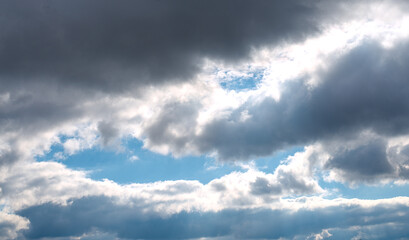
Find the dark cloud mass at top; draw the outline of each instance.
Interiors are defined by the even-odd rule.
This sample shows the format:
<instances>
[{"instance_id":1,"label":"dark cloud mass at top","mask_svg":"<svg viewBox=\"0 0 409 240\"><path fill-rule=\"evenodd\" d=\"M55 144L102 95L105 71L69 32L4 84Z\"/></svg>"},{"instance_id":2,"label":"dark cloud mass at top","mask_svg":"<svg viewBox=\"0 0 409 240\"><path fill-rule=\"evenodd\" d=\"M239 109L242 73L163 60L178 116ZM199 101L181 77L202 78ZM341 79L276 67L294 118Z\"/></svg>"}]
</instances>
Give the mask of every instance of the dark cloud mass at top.
<instances>
[{"instance_id":1,"label":"dark cloud mass at top","mask_svg":"<svg viewBox=\"0 0 409 240\"><path fill-rule=\"evenodd\" d=\"M114 1L76 1L4 1L0 3L0 52L0 80L3 90L10 85L24 86L33 82L46 82L53 85L72 86L108 91L124 90L128 87L174 80L187 80L195 74L203 57L216 58L227 61L236 61L246 56L251 48L284 41L292 42L301 40L310 35L319 32L322 24L321 19L337 12L328 9L324 12L315 1L215 1L123 1L119 4Z\"/></svg>"}]
</instances>

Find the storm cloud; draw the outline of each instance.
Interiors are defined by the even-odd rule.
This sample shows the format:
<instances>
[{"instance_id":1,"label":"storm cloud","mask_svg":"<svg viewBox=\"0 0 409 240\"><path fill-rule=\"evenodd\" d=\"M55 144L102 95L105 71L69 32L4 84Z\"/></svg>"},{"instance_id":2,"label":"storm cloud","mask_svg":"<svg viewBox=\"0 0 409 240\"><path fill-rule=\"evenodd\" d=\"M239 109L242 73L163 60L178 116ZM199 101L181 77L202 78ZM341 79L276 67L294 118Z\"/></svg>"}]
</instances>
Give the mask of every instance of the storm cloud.
<instances>
[{"instance_id":1,"label":"storm cloud","mask_svg":"<svg viewBox=\"0 0 409 240\"><path fill-rule=\"evenodd\" d=\"M252 3L245 1L178 1L174 2L158 1L123 1L120 5L110 1L43 1L32 3L9 1L1 3L0 9L2 17L0 46L2 53L0 59L0 80L3 87L10 85L22 86L34 81L44 81L48 83L111 92L142 84L152 84L180 80L189 80L199 69L203 58L216 58L226 61L236 61L246 57L252 48L284 41L293 42L303 40L309 35L320 33L323 19L329 20L341 14L342 9L335 4L330 4L333 9L322 9L322 5L313 1L291 1L281 2L259 1Z\"/></svg>"}]
</instances>

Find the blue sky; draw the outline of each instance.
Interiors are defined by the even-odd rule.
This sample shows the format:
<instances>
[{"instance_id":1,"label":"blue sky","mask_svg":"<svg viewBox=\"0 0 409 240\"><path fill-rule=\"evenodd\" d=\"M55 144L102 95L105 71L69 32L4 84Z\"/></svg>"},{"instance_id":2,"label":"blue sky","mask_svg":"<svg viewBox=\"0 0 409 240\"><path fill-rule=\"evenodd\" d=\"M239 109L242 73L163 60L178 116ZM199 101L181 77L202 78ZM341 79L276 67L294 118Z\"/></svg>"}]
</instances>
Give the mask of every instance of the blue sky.
<instances>
[{"instance_id":1,"label":"blue sky","mask_svg":"<svg viewBox=\"0 0 409 240\"><path fill-rule=\"evenodd\" d=\"M85 150L63 159L55 159L55 154L63 151L61 144L55 144L47 154L37 157L37 161L58 161L70 168L89 172L89 177L95 180L101 180L105 178L123 184L127 184L135 182L145 183L149 182L184 179L189 180L197 180L204 184L206 184L212 180L223 176L234 171L247 171L242 165L248 165L248 162L225 162L217 161L214 157L206 156L188 156L176 158L169 154L165 155L155 153L143 148L143 142L136 139L129 138L123 140L122 145L123 149L117 150L98 147ZM253 160L255 167L265 172L273 172L282 160L300 150L303 149L299 147L295 147L286 152L280 151L269 157L260 158ZM138 156L136 160L132 160L132 156Z\"/></svg>"},{"instance_id":2,"label":"blue sky","mask_svg":"<svg viewBox=\"0 0 409 240\"><path fill-rule=\"evenodd\" d=\"M88 240L95 239L209 239L216 240L239 239L409 239L409 70L409 4L402 0L382 1L247 1L243 0L175 1L52 1L41 0L34 2L6 2L0 3L0 105L0 239Z\"/></svg>"}]
</instances>

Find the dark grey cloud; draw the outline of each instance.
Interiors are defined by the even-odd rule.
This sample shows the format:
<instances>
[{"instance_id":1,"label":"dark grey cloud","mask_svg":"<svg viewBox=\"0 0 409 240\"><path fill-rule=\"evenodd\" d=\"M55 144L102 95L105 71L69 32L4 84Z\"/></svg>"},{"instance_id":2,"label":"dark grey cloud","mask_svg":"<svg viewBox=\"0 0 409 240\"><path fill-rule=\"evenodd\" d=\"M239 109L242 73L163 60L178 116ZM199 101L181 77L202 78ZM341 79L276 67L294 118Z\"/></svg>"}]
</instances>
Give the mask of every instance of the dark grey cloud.
<instances>
[{"instance_id":1,"label":"dark grey cloud","mask_svg":"<svg viewBox=\"0 0 409 240\"><path fill-rule=\"evenodd\" d=\"M166 217L161 217L155 214L147 213L142 213L140 209L115 204L112 199L104 197L90 197L76 200L67 206L54 205L49 203L32 207L23 210L17 213L29 219L31 223L30 229L22 233L29 239L36 239L46 237L59 237L78 236L96 229L100 231L115 234L120 238L135 239L181 239L207 237L226 237L241 239L276 239L281 237L292 238L299 236L306 236L320 232L324 229L347 229L354 226L356 232L363 228L368 234L372 231L379 232L378 226L395 230L397 232L379 234L373 239L390 239L390 236L403 237L409 235L407 224L409 214L400 214L409 212L408 206L397 204L387 205L379 204L371 209L352 204L343 206L325 207L313 210L300 210L291 213L287 210L268 210L264 209L242 210L225 210L218 212L199 213L195 212L183 212ZM334 235L331 239L343 239L346 234L338 231L338 235Z\"/></svg>"},{"instance_id":2,"label":"dark grey cloud","mask_svg":"<svg viewBox=\"0 0 409 240\"><path fill-rule=\"evenodd\" d=\"M395 143L388 142L386 138L374 135L366 136L365 135L348 141L341 140L337 140L333 142L329 141L322 143L323 151L330 155L329 159L323 164L323 169L331 171L336 175L334 179L349 183L359 183L363 182L370 183L376 183L382 180L405 180L409 179L408 171L409 161L408 146L405 142Z\"/></svg>"},{"instance_id":3,"label":"dark grey cloud","mask_svg":"<svg viewBox=\"0 0 409 240\"><path fill-rule=\"evenodd\" d=\"M382 141L374 141L376 142L371 142L351 150L343 151L335 154L326 164L325 168L330 169L335 169L341 171L343 177L350 181L363 180L370 181L378 178L391 176L395 170L388 159L386 151L386 143Z\"/></svg>"},{"instance_id":4,"label":"dark grey cloud","mask_svg":"<svg viewBox=\"0 0 409 240\"><path fill-rule=\"evenodd\" d=\"M334 62L329 69L320 73L321 84L310 91L304 80L296 80L288 83L278 103L272 99L267 99L256 105L249 103L236 111L240 112L245 108L252 117L243 122L228 118L217 120L207 125L201 136L195 142L203 152L216 151L222 159L243 159L270 154L274 151L288 146L300 144L307 144L328 139L353 138L363 130L369 130L386 137L402 135L409 132L409 69L409 46L408 42L402 42L392 49L385 49L375 42L364 42L349 53Z\"/></svg>"},{"instance_id":5,"label":"dark grey cloud","mask_svg":"<svg viewBox=\"0 0 409 240\"><path fill-rule=\"evenodd\" d=\"M326 10L319 3L312 1L287 1L283 2L261 1L252 2L246 1L213 0L207 1L123 1L119 3L112 1L43 1L38 2L6 1L1 3L0 46L0 80L3 87L12 84L22 87L29 81L43 81L54 84L109 91L126 90L128 86L189 78L196 74L202 57L210 57L228 61L234 61L246 57L251 48L286 41L292 42L301 40L320 31L323 22L327 23L336 16L344 14L336 4L329 4Z\"/></svg>"}]
</instances>

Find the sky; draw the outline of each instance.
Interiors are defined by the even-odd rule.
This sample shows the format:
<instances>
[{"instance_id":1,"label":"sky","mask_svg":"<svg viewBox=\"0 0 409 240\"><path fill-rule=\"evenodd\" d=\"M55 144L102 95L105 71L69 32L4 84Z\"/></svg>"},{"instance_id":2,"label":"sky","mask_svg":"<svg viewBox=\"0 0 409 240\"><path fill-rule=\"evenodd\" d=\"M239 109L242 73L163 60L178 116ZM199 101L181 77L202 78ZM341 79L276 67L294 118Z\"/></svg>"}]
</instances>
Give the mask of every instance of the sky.
<instances>
[{"instance_id":1,"label":"sky","mask_svg":"<svg viewBox=\"0 0 409 240\"><path fill-rule=\"evenodd\" d=\"M132 0L10 1L0 1L0 239L88 240L173 239L227 240L232 239L409 239L409 2L401 0L312 1L177 0L173 1Z\"/></svg>"}]
</instances>

